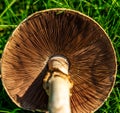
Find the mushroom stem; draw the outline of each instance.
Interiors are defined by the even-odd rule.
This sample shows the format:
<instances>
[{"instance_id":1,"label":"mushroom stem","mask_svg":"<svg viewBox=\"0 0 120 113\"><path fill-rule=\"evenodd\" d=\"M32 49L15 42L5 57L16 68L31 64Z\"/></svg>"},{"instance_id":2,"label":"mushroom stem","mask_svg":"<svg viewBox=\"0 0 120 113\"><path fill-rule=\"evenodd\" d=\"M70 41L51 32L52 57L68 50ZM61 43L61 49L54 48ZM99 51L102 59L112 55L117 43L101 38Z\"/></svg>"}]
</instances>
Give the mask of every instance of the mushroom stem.
<instances>
[{"instance_id":1,"label":"mushroom stem","mask_svg":"<svg viewBox=\"0 0 120 113\"><path fill-rule=\"evenodd\" d=\"M49 108L48 108L50 113L71 113L70 104L70 92L69 81L66 80L59 76L54 76L56 77L52 77L49 81Z\"/></svg>"},{"instance_id":2,"label":"mushroom stem","mask_svg":"<svg viewBox=\"0 0 120 113\"><path fill-rule=\"evenodd\" d=\"M48 62L49 71L45 77L44 80L44 88L46 91L49 97L49 103L48 110L49 108L49 113L71 113L70 102L70 89L71 89L73 85L70 79L70 76L68 74L68 69L69 65L67 60L65 58L61 57L55 57L51 58Z\"/></svg>"}]
</instances>

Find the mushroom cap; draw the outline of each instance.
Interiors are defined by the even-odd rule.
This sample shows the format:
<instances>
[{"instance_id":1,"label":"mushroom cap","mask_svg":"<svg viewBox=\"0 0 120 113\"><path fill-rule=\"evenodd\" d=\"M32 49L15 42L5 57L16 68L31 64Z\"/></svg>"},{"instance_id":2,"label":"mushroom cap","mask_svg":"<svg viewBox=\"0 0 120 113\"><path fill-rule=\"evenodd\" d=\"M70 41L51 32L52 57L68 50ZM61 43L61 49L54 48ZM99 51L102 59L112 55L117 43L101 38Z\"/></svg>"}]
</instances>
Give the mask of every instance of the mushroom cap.
<instances>
[{"instance_id":1,"label":"mushroom cap","mask_svg":"<svg viewBox=\"0 0 120 113\"><path fill-rule=\"evenodd\" d=\"M31 15L21 23L15 30L11 36L5 47L2 58L2 81L6 91L12 100L20 107L25 109L34 110L38 109L47 110L48 102L48 97L43 87L43 79L48 69L47 63L49 59L53 56L60 55L66 57L68 60L70 65L69 68L69 73L74 83L74 86L72 90L71 105L72 113L83 113L92 112L98 109L104 102L109 95L113 86L115 81L116 71L116 59L115 52L113 48L112 44L109 38L103 29L94 20L87 16L79 12L71 10L65 9L50 9L48 10L40 11Z\"/></svg>"}]
</instances>

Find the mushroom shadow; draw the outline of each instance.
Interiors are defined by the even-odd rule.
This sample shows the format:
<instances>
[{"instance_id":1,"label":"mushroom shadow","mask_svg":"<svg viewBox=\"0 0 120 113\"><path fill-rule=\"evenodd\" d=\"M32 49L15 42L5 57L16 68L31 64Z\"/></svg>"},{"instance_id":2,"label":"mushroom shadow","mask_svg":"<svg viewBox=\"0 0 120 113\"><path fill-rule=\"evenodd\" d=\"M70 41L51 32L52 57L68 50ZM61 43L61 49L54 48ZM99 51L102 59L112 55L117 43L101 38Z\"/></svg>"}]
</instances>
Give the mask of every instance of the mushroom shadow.
<instances>
[{"instance_id":1,"label":"mushroom shadow","mask_svg":"<svg viewBox=\"0 0 120 113\"><path fill-rule=\"evenodd\" d=\"M43 82L44 76L45 76L48 69L48 68L47 64L38 76L31 85L22 97L19 97L17 94L17 100L20 104L21 107L28 110L46 110L48 105L48 96L43 88Z\"/></svg>"}]
</instances>

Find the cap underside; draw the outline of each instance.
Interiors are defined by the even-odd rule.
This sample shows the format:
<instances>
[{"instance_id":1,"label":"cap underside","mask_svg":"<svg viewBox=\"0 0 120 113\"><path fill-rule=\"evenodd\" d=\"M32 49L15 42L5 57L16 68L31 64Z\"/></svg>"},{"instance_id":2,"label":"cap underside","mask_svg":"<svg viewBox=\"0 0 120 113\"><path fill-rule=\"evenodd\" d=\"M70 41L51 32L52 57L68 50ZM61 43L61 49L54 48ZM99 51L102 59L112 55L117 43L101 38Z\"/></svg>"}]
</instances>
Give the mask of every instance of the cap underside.
<instances>
[{"instance_id":1,"label":"cap underside","mask_svg":"<svg viewBox=\"0 0 120 113\"><path fill-rule=\"evenodd\" d=\"M74 83L74 86L72 90L71 103L72 113L86 113L91 112L95 110L101 106L110 93L113 86L115 80L116 66L116 62L114 50L112 45L108 37L101 27L94 21L90 18L81 13L75 12L71 10L61 9L52 10L42 11L36 13L29 17L20 24L15 30L9 40L5 48L2 58L2 81L5 88L8 94L15 103L19 106L25 109L35 110L38 109L46 110L48 102L48 97L43 88L43 79L48 69L47 63L50 57L57 55L61 55L65 56L68 60L70 64L70 68L69 73Z\"/></svg>"}]
</instances>

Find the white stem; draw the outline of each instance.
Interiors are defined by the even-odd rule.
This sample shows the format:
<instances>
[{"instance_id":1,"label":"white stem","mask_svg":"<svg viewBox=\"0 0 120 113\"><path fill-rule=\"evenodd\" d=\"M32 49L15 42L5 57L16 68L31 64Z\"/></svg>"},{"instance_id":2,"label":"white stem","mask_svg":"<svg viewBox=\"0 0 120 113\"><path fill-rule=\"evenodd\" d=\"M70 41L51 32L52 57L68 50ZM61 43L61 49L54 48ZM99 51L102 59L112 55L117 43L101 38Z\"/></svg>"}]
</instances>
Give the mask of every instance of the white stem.
<instances>
[{"instance_id":1,"label":"white stem","mask_svg":"<svg viewBox=\"0 0 120 113\"><path fill-rule=\"evenodd\" d=\"M69 77L71 77L68 74L69 64L67 60L67 59L64 58L60 56L55 56L51 58L50 59L48 62L49 71L45 77L43 81L44 82L43 86L46 91L47 95L48 93L49 99L49 103L48 110L49 108L49 113L71 113L70 102L70 89L71 89L73 84L71 82Z\"/></svg>"},{"instance_id":2,"label":"white stem","mask_svg":"<svg viewBox=\"0 0 120 113\"><path fill-rule=\"evenodd\" d=\"M70 104L70 84L68 80L64 79L63 78L59 76L54 76L56 77L52 77L49 81L49 112L52 113L71 113Z\"/></svg>"}]
</instances>

